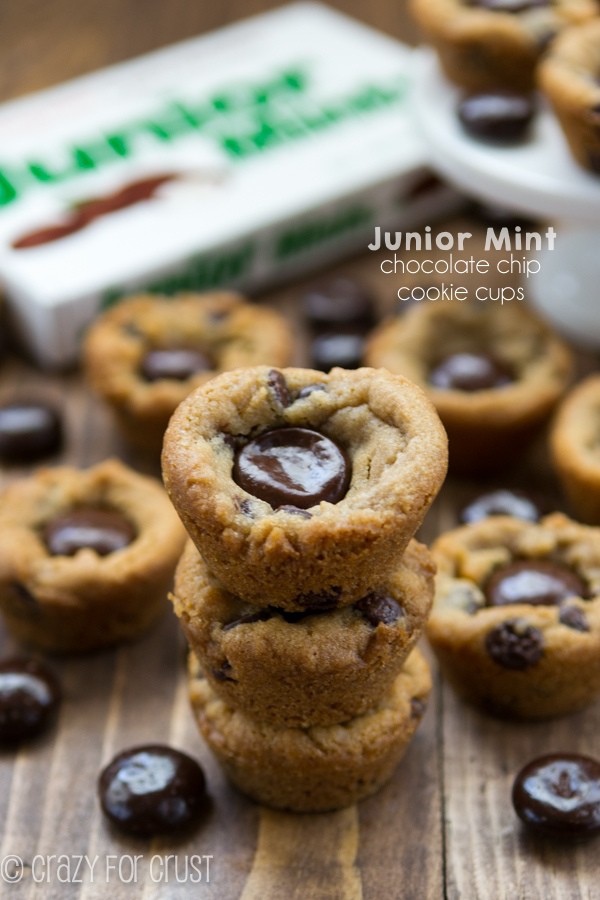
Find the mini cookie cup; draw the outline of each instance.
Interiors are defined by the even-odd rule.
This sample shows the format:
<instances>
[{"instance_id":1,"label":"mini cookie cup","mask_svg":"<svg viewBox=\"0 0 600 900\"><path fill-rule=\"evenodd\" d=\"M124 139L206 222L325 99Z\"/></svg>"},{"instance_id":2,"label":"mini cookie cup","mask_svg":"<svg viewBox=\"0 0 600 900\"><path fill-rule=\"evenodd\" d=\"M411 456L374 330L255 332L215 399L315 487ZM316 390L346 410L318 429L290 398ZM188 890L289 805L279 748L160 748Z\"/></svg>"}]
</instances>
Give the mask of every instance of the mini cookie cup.
<instances>
[{"instance_id":1,"label":"mini cookie cup","mask_svg":"<svg viewBox=\"0 0 600 900\"><path fill-rule=\"evenodd\" d=\"M166 600L176 563L185 542L185 533L160 484L153 479L139 475L115 460L110 460L85 471L64 467L41 469L34 475L8 487L3 494L0 509L0 608L9 630L20 641L45 651L59 653L82 653L136 638L166 610ZM89 548L80 549L72 556L52 555L43 539L44 528L56 516L88 505L117 511L135 528L135 537L128 546L104 556Z\"/></svg>"},{"instance_id":2,"label":"mini cookie cup","mask_svg":"<svg viewBox=\"0 0 600 900\"><path fill-rule=\"evenodd\" d=\"M368 365L381 366L410 378L425 390L435 406L448 433L451 471L458 474L477 475L509 467L546 422L572 378L574 365L571 352L548 326L522 306L500 306L494 303L426 302L407 311L404 316L384 323L374 332L367 345L365 359ZM500 387L471 391L436 388L428 382L429 374L441 357L465 352L489 354L513 373L513 381Z\"/></svg>"},{"instance_id":3,"label":"mini cookie cup","mask_svg":"<svg viewBox=\"0 0 600 900\"><path fill-rule=\"evenodd\" d=\"M558 38L541 64L538 73L539 86L548 99L558 119L572 154L580 165L596 174L600 174L600 84L598 78L600 71L600 18L589 23L568 30Z\"/></svg>"},{"instance_id":4,"label":"mini cookie cup","mask_svg":"<svg viewBox=\"0 0 600 900\"><path fill-rule=\"evenodd\" d=\"M228 292L212 292L204 294L181 294L170 297L139 295L127 298L99 317L89 330L84 343L83 355L87 379L94 390L112 408L121 431L129 443L148 454L159 455L165 430L170 417L178 405L190 392L222 371L264 363L283 366L290 362L293 350L293 338L287 322L274 310L245 302L241 295ZM209 369L197 372L184 379L164 378L148 381L142 371L145 353L164 348L200 350L212 364Z\"/></svg>"},{"instance_id":5,"label":"mini cookie cup","mask_svg":"<svg viewBox=\"0 0 600 900\"><path fill-rule=\"evenodd\" d=\"M422 391L408 380L384 371L334 369L328 374L306 369L256 367L223 374L195 392L179 406L166 432L163 453L163 477L172 502L210 570L228 591L253 605L263 606L267 596L271 605L293 611L332 608L353 603L385 582L420 524L443 481L447 463L446 435L437 415ZM232 478L235 448L253 436L286 426L314 429L337 443L350 459L351 475L347 493L336 503L323 501L305 511L275 508L241 488ZM310 395L300 397L299 392L310 387Z\"/></svg>"},{"instance_id":6,"label":"mini cookie cup","mask_svg":"<svg viewBox=\"0 0 600 900\"><path fill-rule=\"evenodd\" d=\"M229 706L258 721L281 727L325 726L346 721L369 710L389 690L422 631L433 600L433 565L426 547L411 540L396 571L391 574L383 591L369 595L356 606L316 614L286 613L267 604L258 610L232 596L212 578L194 545L189 541L176 573L173 604L191 648L213 690Z\"/></svg>"},{"instance_id":7,"label":"mini cookie cup","mask_svg":"<svg viewBox=\"0 0 600 900\"><path fill-rule=\"evenodd\" d=\"M200 674L197 662L191 657L189 687L192 710L200 732L234 785L257 802L276 808L302 812L321 812L347 807L376 792L391 778L423 716L431 688L431 675L424 657L417 649L410 654L392 687L370 711L340 725L303 728L276 728L256 721L228 707L214 694L207 681Z\"/></svg>"},{"instance_id":8,"label":"mini cookie cup","mask_svg":"<svg viewBox=\"0 0 600 900\"><path fill-rule=\"evenodd\" d=\"M554 420L550 438L551 455L556 472L573 511L582 522L600 526L600 375L592 375L585 379L570 392L562 403Z\"/></svg>"},{"instance_id":9,"label":"mini cookie cup","mask_svg":"<svg viewBox=\"0 0 600 900\"><path fill-rule=\"evenodd\" d=\"M455 83L471 91L497 90L503 88L527 92L534 88L536 67L549 42L566 27L586 21L598 15L598 7L594 0L558 0L545 4L531 4L531 8L514 11L485 8L484 4L462 0L411 0L411 11L437 53L446 76Z\"/></svg>"},{"instance_id":10,"label":"mini cookie cup","mask_svg":"<svg viewBox=\"0 0 600 900\"><path fill-rule=\"evenodd\" d=\"M445 677L462 697L496 715L533 720L556 717L578 711L593 702L600 693L600 531L572 521L557 512L535 524L507 517L499 517L450 531L435 542L432 549L438 569L435 602L426 632ZM587 585L589 597L569 596L559 605L510 604L486 607L485 585L492 573L515 560L549 561L571 569Z\"/></svg>"}]
</instances>

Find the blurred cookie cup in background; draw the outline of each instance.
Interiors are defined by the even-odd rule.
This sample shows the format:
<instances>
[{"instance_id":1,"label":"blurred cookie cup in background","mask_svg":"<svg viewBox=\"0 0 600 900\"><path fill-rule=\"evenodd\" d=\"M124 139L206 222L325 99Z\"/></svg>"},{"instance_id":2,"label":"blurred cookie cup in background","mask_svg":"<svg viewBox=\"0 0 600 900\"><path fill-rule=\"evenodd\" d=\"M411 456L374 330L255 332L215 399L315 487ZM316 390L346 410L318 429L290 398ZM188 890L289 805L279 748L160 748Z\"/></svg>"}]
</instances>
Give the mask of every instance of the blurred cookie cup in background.
<instances>
[{"instance_id":1,"label":"blurred cookie cup in background","mask_svg":"<svg viewBox=\"0 0 600 900\"><path fill-rule=\"evenodd\" d=\"M285 365L290 362L293 351L293 335L285 319L272 309L251 304L235 293L216 292L203 294L181 294L173 296L139 295L127 298L98 318L88 331L83 345L83 360L87 379L93 389L114 411L119 428L127 441L139 451L157 457L160 453L164 432L171 416L181 401L193 390L221 372L244 366L262 364Z\"/></svg>"},{"instance_id":2,"label":"blurred cookie cup in background","mask_svg":"<svg viewBox=\"0 0 600 900\"><path fill-rule=\"evenodd\" d=\"M492 302L424 302L408 309L405 315L383 323L369 338L365 354L365 364L402 374L421 386L427 393L437 410L448 434L450 471L467 476L476 476L507 468L514 464L547 420L571 381L573 370L573 356L566 344L543 322L521 304L499 305Z\"/></svg>"}]
</instances>

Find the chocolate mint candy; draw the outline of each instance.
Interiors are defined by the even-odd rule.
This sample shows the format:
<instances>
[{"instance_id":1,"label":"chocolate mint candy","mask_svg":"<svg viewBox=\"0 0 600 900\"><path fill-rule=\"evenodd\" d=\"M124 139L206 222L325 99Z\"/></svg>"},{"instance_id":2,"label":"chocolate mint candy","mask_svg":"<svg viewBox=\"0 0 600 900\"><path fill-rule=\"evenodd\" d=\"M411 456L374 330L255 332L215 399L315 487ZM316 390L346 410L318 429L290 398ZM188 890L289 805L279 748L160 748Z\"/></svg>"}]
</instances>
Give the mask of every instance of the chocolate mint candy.
<instances>
[{"instance_id":1,"label":"chocolate mint candy","mask_svg":"<svg viewBox=\"0 0 600 900\"><path fill-rule=\"evenodd\" d=\"M14 402L0 406L0 461L14 464L34 461L53 454L59 450L62 443L62 424L58 413L46 404L31 402Z\"/></svg>"},{"instance_id":2,"label":"chocolate mint candy","mask_svg":"<svg viewBox=\"0 0 600 900\"><path fill-rule=\"evenodd\" d=\"M524 140L528 133L535 111L532 99L527 95L504 90L491 93L478 93L467 96L460 103L458 109L458 117L465 131L472 137L485 142L500 145L510 145Z\"/></svg>"},{"instance_id":3,"label":"chocolate mint candy","mask_svg":"<svg viewBox=\"0 0 600 900\"><path fill-rule=\"evenodd\" d=\"M576 754L560 754L542 756L527 764L516 776L512 791L512 802L518 817L533 831L541 835L574 841L590 837L600 832L600 762L593 758Z\"/></svg>"},{"instance_id":4,"label":"chocolate mint candy","mask_svg":"<svg viewBox=\"0 0 600 900\"><path fill-rule=\"evenodd\" d=\"M213 370L213 365L207 355L198 350L182 348L158 348L150 351L144 356L141 365L141 373L145 380L151 382L162 380L168 380L185 381L197 373Z\"/></svg>"},{"instance_id":5,"label":"chocolate mint candy","mask_svg":"<svg viewBox=\"0 0 600 900\"><path fill-rule=\"evenodd\" d=\"M349 325L354 325L370 328L375 322L374 302L372 297L356 282L348 278L338 277L322 285L315 286L307 291L303 299L303 308L304 314L309 323L316 329L326 329Z\"/></svg>"},{"instance_id":6,"label":"chocolate mint candy","mask_svg":"<svg viewBox=\"0 0 600 900\"><path fill-rule=\"evenodd\" d=\"M311 365L321 371L328 372L335 367L339 367L347 369L355 369L361 367L364 350L364 338L362 334L348 333L325 333L315 338L310 347Z\"/></svg>"},{"instance_id":7,"label":"chocolate mint candy","mask_svg":"<svg viewBox=\"0 0 600 900\"><path fill-rule=\"evenodd\" d=\"M129 545L136 537L135 528L116 510L87 506L73 509L57 516L45 525L43 536L50 553L55 556L71 556L85 548L93 549L99 556L105 556Z\"/></svg>"},{"instance_id":8,"label":"chocolate mint candy","mask_svg":"<svg viewBox=\"0 0 600 900\"><path fill-rule=\"evenodd\" d=\"M488 605L497 606L520 603L536 605L555 605L572 596L582 597L587 594L587 588L583 581L572 569L548 560L536 560L529 559L515 561L498 569L492 573L485 586L485 593Z\"/></svg>"},{"instance_id":9,"label":"chocolate mint candy","mask_svg":"<svg viewBox=\"0 0 600 900\"><path fill-rule=\"evenodd\" d=\"M485 641L486 650L494 662L506 669L517 670L524 670L536 664L541 658L543 654L543 637L540 631L520 620L509 620L492 629L488 634Z\"/></svg>"},{"instance_id":10,"label":"chocolate mint candy","mask_svg":"<svg viewBox=\"0 0 600 900\"><path fill-rule=\"evenodd\" d=\"M50 669L36 659L16 658L0 662L0 743L10 743L31 738L43 731L55 716L60 702L61 693L58 681Z\"/></svg>"},{"instance_id":11,"label":"chocolate mint candy","mask_svg":"<svg viewBox=\"0 0 600 900\"><path fill-rule=\"evenodd\" d=\"M503 489L499 489L482 494L475 498L461 510L459 517L462 524L469 524L481 521L491 516L501 516L506 515L533 522L538 522L543 513L541 506L535 498L522 491Z\"/></svg>"},{"instance_id":12,"label":"chocolate mint candy","mask_svg":"<svg viewBox=\"0 0 600 900\"><path fill-rule=\"evenodd\" d=\"M444 390L456 390L466 392L473 392L498 388L505 386L512 381L512 377L504 366L490 356L484 354L464 352L450 355L438 363L430 372L428 380L433 387Z\"/></svg>"},{"instance_id":13,"label":"chocolate mint candy","mask_svg":"<svg viewBox=\"0 0 600 900\"><path fill-rule=\"evenodd\" d=\"M98 784L99 797L102 810L111 822L121 830L135 835L147 837L159 834L170 834L196 822L206 810L208 805L203 772L197 762L186 754L164 745L148 745L134 748L118 754L101 773Z\"/></svg>"},{"instance_id":14,"label":"chocolate mint candy","mask_svg":"<svg viewBox=\"0 0 600 900\"><path fill-rule=\"evenodd\" d=\"M366 618L371 625L376 626L380 624L390 625L394 623L404 616L404 611L398 602L387 595L376 592L372 592L360 600L355 604L355 608Z\"/></svg>"},{"instance_id":15,"label":"chocolate mint candy","mask_svg":"<svg viewBox=\"0 0 600 900\"><path fill-rule=\"evenodd\" d=\"M343 450L330 439L319 433L305 428L290 427L266 432L250 441L235 454L233 476L236 483L249 493L269 503L274 509L289 505L305 509L324 501L336 503L345 496L350 480L350 464Z\"/></svg>"}]
</instances>

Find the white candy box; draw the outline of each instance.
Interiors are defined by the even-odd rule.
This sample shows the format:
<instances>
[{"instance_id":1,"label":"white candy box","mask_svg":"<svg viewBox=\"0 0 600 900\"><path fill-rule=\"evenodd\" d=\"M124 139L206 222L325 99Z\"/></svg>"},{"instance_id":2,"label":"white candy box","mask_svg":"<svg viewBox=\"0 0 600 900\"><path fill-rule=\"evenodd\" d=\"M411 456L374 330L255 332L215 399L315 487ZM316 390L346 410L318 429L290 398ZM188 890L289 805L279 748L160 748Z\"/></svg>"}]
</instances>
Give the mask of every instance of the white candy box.
<instances>
[{"instance_id":1,"label":"white candy box","mask_svg":"<svg viewBox=\"0 0 600 900\"><path fill-rule=\"evenodd\" d=\"M299 2L0 107L0 280L15 327L38 362L48 367L61 367L76 361L81 332L98 312L134 288L166 293L230 286L252 291L318 267L368 243L376 225L388 228L416 225L456 205L456 195L428 179L427 154L413 124L410 106L413 50L322 5Z\"/></svg>"}]
</instances>

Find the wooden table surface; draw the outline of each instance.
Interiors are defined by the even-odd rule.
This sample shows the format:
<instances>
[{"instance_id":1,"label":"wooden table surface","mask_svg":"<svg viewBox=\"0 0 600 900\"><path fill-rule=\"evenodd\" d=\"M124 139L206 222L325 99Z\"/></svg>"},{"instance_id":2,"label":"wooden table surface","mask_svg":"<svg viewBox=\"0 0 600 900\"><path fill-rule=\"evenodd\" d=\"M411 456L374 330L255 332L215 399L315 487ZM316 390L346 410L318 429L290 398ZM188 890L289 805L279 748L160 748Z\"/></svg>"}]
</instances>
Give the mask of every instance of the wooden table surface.
<instances>
[{"instance_id":1,"label":"wooden table surface","mask_svg":"<svg viewBox=\"0 0 600 900\"><path fill-rule=\"evenodd\" d=\"M374 797L353 808L327 815L298 816L261 809L230 788L197 734L187 705L182 639L171 614L142 641L110 652L54 663L63 680L65 698L56 728L33 744L0 756L0 853L0 898L145 898L205 898L256 900L420 900L446 898L453 900L568 900L600 898L598 843L571 847L538 842L522 832L509 801L513 774L532 757L549 751L599 752L600 703L578 715L543 724L513 724L495 720L464 706L436 676L433 696L424 721L391 783ZM186 0L78 0L2 0L0 7L0 99L18 95L276 5L255 0L224 0L219 4L191 3ZM111 832L99 813L94 789L99 768L118 751L134 744L166 741L195 755L204 766L213 803L203 827L183 841L133 841ZM64 411L68 439L61 461L85 467L115 454L146 472L154 468L132 457L119 441L108 412L89 394L78 375L47 378L16 358L0 367L0 398L30 395L52 399ZM409 41L415 35L400 0L374 0L369 4L342 1L332 4ZM474 486L448 481L420 536L427 540L456 523L456 509ZM394 284L380 275L372 255L337 266L337 271L357 275L377 292L383 312L394 303ZM555 491L546 469L526 461L518 478ZM301 284L265 298L292 316ZM18 855L25 863L23 880L10 885L1 878L13 872L9 856ZM0 471L0 485L27 473L15 469ZM8 636L1 635L3 655L16 649ZM303 346L299 340L297 362L302 362Z\"/></svg>"}]
</instances>

